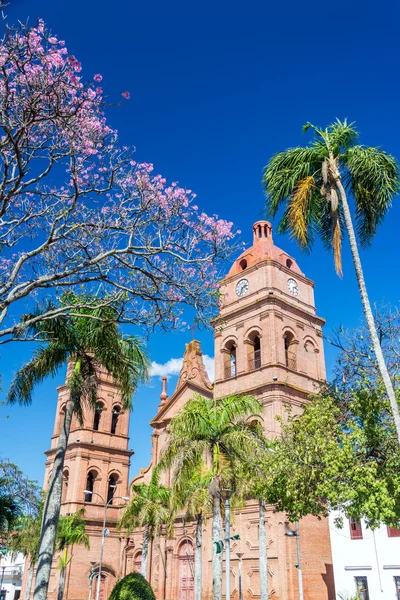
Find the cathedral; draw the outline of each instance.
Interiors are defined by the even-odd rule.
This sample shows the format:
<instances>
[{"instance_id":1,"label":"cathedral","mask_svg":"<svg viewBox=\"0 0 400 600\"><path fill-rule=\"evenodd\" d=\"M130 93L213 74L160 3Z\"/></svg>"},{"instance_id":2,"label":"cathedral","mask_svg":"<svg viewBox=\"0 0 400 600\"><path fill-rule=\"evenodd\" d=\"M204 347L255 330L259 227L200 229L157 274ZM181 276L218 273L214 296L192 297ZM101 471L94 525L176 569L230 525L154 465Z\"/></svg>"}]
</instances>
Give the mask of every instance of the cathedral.
<instances>
[{"instance_id":1,"label":"cathedral","mask_svg":"<svg viewBox=\"0 0 400 600\"><path fill-rule=\"evenodd\" d=\"M108 534L105 540L100 592L100 600L107 600L116 581L132 571L140 570L143 532L137 529L128 539L116 527L132 483L148 482L167 440L170 421L195 393L217 398L233 393L254 394L264 406L262 425L268 438L279 435L277 416L286 418L288 406L294 414L299 413L325 377L325 369L322 336L323 319L317 315L314 300L314 283L303 274L295 260L273 244L271 223L259 220L253 227L253 244L236 259L227 275L220 283L221 303L218 316L213 321L215 344L215 381L211 384L203 363L200 343L194 340L187 345L176 389L168 396L166 376L162 378L162 389L157 411L152 421L152 452L150 464L129 480L130 457L134 453L129 447L129 414L122 410L118 390L107 372L100 373L97 410L86 408L83 427L74 416L64 468L62 514L72 513L84 507L91 550L78 546L73 549L73 557L66 574L65 600L86 600L90 596L90 573L98 571L105 502L110 501L105 521ZM147 576L158 600L194 600L194 524L176 519L173 540L162 535L150 542ZM304 596L306 600L333 600L335 596L328 520L306 517L298 524ZM287 535L288 527L286 516L268 505L266 513L268 556L269 597L274 600L295 600L299 598L296 537ZM243 600L260 598L258 544L258 502L250 502L232 516L231 536L240 535L231 544L230 583L232 598L239 599L238 569L241 559ZM212 555L211 518L204 523L203 541L203 599L211 600L211 559ZM62 385L58 390L58 403L51 447L47 452L45 487L51 473L68 390ZM49 600L56 599L59 575L55 560L48 595ZM169 473L163 473L163 483L169 485Z\"/></svg>"}]
</instances>

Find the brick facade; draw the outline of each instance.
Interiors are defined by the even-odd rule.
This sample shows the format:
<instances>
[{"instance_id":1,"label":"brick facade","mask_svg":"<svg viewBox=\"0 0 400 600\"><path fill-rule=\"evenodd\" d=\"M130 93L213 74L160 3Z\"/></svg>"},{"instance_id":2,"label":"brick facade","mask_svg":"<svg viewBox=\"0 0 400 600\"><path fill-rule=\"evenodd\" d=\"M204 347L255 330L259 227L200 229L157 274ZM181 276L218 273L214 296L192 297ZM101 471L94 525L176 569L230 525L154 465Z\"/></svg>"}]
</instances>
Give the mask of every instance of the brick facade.
<instances>
[{"instance_id":1,"label":"brick facade","mask_svg":"<svg viewBox=\"0 0 400 600\"><path fill-rule=\"evenodd\" d=\"M199 342L194 341L187 345L183 364L176 391L168 398L164 382L157 414L152 421L152 456L150 465L134 478L134 482L147 482L167 440L169 421L195 393L219 397L235 392L253 393L264 406L263 424L267 437L279 435L278 415L285 418L288 407L297 414L325 376L322 334L323 319L316 315L313 282L307 279L293 259L273 244L271 224L261 220L253 226L253 245L236 260L227 276L221 283L221 309L213 323L215 340L215 383L211 385L204 367ZM118 474L116 495L127 494L129 459L131 453L128 449L128 414L120 414L117 434L110 433L111 415L118 402L118 393L105 372L102 376L99 397L104 406L98 431L93 431L94 412L86 411L82 428L76 420L71 434L65 466L68 476L62 511L70 513L85 505L92 549L76 548L67 577L65 600L85 600L88 596L91 561L97 566L101 536L102 507L95 502L85 503L83 494L90 470L97 472L93 489L105 496L110 475ZM186 524L177 519L173 540L154 539L150 548L148 577L159 600L193 600L191 580L193 565L194 524ZM300 532L304 593L306 600L334 600L334 587L328 521L307 517L300 522ZM286 517L269 506L267 512L269 595L275 600L294 600L298 598L296 538L285 535ZM258 536L258 504L250 502L238 513L233 515L232 534L240 533L240 540L233 542L231 553L231 596L238 599L238 567L237 552L243 552L243 599L250 600L259 598ZM106 600L116 580L130 571L140 568L142 530L135 531L127 541L114 529L122 509L112 507L108 512L105 568L102 600ZM203 600L211 599L211 518L203 527ZM52 449L56 444L60 417L67 390L61 386ZM54 571L49 591L49 600L56 597L58 574ZM46 478L51 470L53 449L47 453ZM169 472L163 475L164 483L169 484Z\"/></svg>"}]
</instances>

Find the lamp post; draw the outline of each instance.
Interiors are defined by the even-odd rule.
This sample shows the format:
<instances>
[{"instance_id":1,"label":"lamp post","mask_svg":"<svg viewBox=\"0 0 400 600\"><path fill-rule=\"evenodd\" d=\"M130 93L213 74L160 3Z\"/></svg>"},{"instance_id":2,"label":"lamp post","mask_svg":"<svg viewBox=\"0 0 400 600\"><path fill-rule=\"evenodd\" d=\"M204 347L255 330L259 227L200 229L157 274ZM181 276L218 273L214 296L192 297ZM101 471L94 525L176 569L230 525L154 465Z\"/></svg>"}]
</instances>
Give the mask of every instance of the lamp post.
<instances>
[{"instance_id":1,"label":"lamp post","mask_svg":"<svg viewBox=\"0 0 400 600\"><path fill-rule=\"evenodd\" d=\"M89 577L90 583L89 592L89 596L88 600L91 600L92 597L93 581L95 574L94 567L96 563L94 562L96 561L92 561L90 562L91 566L91 569Z\"/></svg>"},{"instance_id":2,"label":"lamp post","mask_svg":"<svg viewBox=\"0 0 400 600\"><path fill-rule=\"evenodd\" d=\"M244 553L242 552L237 552L236 554L238 558L238 574L239 596L239 600L242 600L242 558Z\"/></svg>"},{"instance_id":3,"label":"lamp post","mask_svg":"<svg viewBox=\"0 0 400 600\"><path fill-rule=\"evenodd\" d=\"M98 574L97 581L96 596L96 600L99 600L101 584L102 566L105 537L109 534L109 530L105 528L106 522L107 508L112 504L113 499L121 499L125 501L125 502L129 501L129 497L116 496L112 496L108 502L105 501L103 497L99 494L95 492L88 490L84 490L83 494L92 496L94 495L98 496L104 504L103 524L101 545L100 552L100 556ZM116 486L113 486L115 490Z\"/></svg>"},{"instance_id":4,"label":"lamp post","mask_svg":"<svg viewBox=\"0 0 400 600\"><path fill-rule=\"evenodd\" d=\"M232 493L229 489L221 490L221 494L224 499L225 503L225 532L226 536L225 555L226 577L226 592L225 596L226 600L230 600L230 501Z\"/></svg>"},{"instance_id":5,"label":"lamp post","mask_svg":"<svg viewBox=\"0 0 400 600\"><path fill-rule=\"evenodd\" d=\"M289 537L296 537L297 559L298 578L299 596L299 600L304 600L303 585L302 573L301 566L300 541L299 532L299 524L296 520L295 526L295 530L290 529L286 523L285 529L286 527L285 535Z\"/></svg>"}]
</instances>

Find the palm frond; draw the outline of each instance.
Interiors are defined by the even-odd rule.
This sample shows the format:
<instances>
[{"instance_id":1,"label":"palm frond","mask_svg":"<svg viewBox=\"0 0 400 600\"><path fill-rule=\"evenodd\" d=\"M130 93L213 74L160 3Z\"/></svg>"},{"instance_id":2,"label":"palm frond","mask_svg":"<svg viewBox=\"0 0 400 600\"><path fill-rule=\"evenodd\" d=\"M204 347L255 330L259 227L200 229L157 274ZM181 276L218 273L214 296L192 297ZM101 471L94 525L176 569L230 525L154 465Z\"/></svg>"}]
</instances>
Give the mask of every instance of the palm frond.
<instances>
[{"instance_id":1,"label":"palm frond","mask_svg":"<svg viewBox=\"0 0 400 600\"><path fill-rule=\"evenodd\" d=\"M347 169L344 179L345 183L352 193L356 204L356 225L359 238L362 245L367 246L371 241L378 227L381 223L394 198L398 194L400 185L399 168L396 158L379 148L367 147L358 145L348 149L343 158L343 162Z\"/></svg>"},{"instance_id":2,"label":"palm frond","mask_svg":"<svg viewBox=\"0 0 400 600\"><path fill-rule=\"evenodd\" d=\"M309 204L312 197L312 193L316 186L314 176L310 175L297 182L295 186L291 197L288 204L288 212L287 217L289 226L293 235L303 248L306 248L309 244L310 221L309 217L310 213L310 208Z\"/></svg>"}]
</instances>

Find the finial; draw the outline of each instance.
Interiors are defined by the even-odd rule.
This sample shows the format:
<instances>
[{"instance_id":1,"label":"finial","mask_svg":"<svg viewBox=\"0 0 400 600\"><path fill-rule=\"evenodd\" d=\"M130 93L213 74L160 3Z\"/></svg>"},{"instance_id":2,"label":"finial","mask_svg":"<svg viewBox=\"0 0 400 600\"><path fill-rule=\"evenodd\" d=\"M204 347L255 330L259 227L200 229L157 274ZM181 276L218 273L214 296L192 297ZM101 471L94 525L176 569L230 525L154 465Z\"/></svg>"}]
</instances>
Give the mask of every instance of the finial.
<instances>
[{"instance_id":1,"label":"finial","mask_svg":"<svg viewBox=\"0 0 400 600\"><path fill-rule=\"evenodd\" d=\"M254 223L253 228L254 243L261 240L270 239L272 242L272 226L270 222L261 220Z\"/></svg>"},{"instance_id":2,"label":"finial","mask_svg":"<svg viewBox=\"0 0 400 600\"><path fill-rule=\"evenodd\" d=\"M168 397L167 391L166 386L167 388L167 378L166 376L162 376L162 391L160 395L160 398L161 402L165 402L165 401Z\"/></svg>"}]
</instances>

